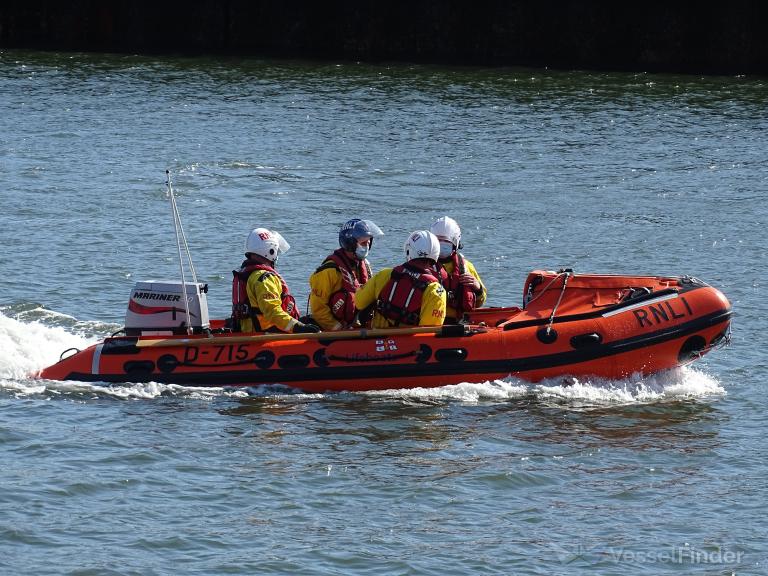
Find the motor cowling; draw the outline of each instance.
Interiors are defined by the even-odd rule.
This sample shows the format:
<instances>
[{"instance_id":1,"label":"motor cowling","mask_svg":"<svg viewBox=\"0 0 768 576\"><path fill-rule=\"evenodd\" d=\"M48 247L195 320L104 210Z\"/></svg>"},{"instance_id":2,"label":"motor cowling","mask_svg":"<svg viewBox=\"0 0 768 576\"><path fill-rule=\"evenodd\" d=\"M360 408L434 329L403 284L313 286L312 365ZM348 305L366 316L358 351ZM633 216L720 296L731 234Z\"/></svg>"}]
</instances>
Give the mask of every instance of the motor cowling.
<instances>
[{"instance_id":1,"label":"motor cowling","mask_svg":"<svg viewBox=\"0 0 768 576\"><path fill-rule=\"evenodd\" d=\"M132 290L127 309L125 323L125 332L129 336L187 334L187 314L184 298L186 298L189 310L189 323L194 333L199 333L210 328L206 295L208 288L207 284L199 283L186 283L186 294L184 294L184 287L180 281L137 281Z\"/></svg>"}]
</instances>

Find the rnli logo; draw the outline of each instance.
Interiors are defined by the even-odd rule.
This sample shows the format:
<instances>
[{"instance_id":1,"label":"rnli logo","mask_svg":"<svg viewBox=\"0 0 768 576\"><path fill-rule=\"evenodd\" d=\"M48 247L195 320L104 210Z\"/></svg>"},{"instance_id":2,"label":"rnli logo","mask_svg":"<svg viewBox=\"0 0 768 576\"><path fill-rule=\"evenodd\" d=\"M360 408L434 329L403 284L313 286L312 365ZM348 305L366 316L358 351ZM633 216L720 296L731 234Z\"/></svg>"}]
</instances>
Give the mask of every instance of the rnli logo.
<instances>
[{"instance_id":1,"label":"rnli logo","mask_svg":"<svg viewBox=\"0 0 768 576\"><path fill-rule=\"evenodd\" d=\"M394 340L392 339L385 340L381 339L375 341L375 346L376 352L383 352L388 350L391 351L395 351L398 349L396 344Z\"/></svg>"},{"instance_id":2,"label":"rnli logo","mask_svg":"<svg viewBox=\"0 0 768 576\"><path fill-rule=\"evenodd\" d=\"M670 322L693 315L692 308L684 297L680 297L678 302L673 306L672 302L668 300L634 310L633 313L640 327L649 327Z\"/></svg>"}]
</instances>

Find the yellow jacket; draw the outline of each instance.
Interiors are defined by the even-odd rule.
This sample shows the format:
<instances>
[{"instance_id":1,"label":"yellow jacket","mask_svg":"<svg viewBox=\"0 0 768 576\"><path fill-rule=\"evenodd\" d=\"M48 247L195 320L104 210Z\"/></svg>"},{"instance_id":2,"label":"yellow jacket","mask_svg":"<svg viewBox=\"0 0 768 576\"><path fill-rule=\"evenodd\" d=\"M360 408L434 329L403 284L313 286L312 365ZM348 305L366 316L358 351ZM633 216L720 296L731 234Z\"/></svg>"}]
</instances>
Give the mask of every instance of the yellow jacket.
<instances>
[{"instance_id":1,"label":"yellow jacket","mask_svg":"<svg viewBox=\"0 0 768 576\"><path fill-rule=\"evenodd\" d=\"M477 279L481 287L480 292L476 292L476 308L480 307L485 303L487 296L487 290L473 264L462 255L466 272L469 273ZM449 276L454 272L454 264L452 258L447 261L440 263L443 267ZM460 320L457 316L457 311L452 307L447 307L446 316L456 318Z\"/></svg>"},{"instance_id":2,"label":"yellow jacket","mask_svg":"<svg viewBox=\"0 0 768 576\"><path fill-rule=\"evenodd\" d=\"M421 305L419 326L438 326L442 325L446 315L446 292L439 282L435 282L428 285L424 292ZM385 268L376 274L363 286L356 292L356 309L362 310L375 303L381 291L390 279L392 268ZM375 312L372 324L372 328L388 328L394 325L390 320Z\"/></svg>"},{"instance_id":3,"label":"yellow jacket","mask_svg":"<svg viewBox=\"0 0 768 576\"><path fill-rule=\"evenodd\" d=\"M274 274L266 270L255 270L248 278L246 289L250 305L259 309L261 313L256 316L263 331L274 326L284 332L292 332L293 328L298 321L283 310L281 297L282 287L280 279ZM254 332L253 324L250 318L245 318L240 321L242 332Z\"/></svg>"},{"instance_id":4,"label":"yellow jacket","mask_svg":"<svg viewBox=\"0 0 768 576\"><path fill-rule=\"evenodd\" d=\"M346 327L334 317L330 309L329 300L334 293L342 289L343 285L342 274L338 268L334 267L330 267L324 268L322 267L310 276L309 283L311 288L309 302L311 315L324 331L339 330ZM360 265L368 265L364 261Z\"/></svg>"}]
</instances>

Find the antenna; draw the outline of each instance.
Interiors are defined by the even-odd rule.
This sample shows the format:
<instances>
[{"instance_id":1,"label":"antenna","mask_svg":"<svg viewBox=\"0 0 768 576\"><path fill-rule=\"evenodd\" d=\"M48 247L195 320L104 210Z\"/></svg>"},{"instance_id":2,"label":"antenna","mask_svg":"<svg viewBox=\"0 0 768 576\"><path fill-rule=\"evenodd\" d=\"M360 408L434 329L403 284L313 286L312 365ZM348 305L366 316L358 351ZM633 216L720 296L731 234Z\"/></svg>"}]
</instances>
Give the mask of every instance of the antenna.
<instances>
[{"instance_id":1,"label":"antenna","mask_svg":"<svg viewBox=\"0 0 768 576\"><path fill-rule=\"evenodd\" d=\"M186 313L186 326L187 334L190 335L193 333L186 286L186 282L184 268L184 260L182 256L182 243L186 254L186 258L196 290L200 290L195 270L181 220L172 186L170 172L167 168L166 170L166 178L167 190L170 201L174 224L174 226L182 286L183 299Z\"/></svg>"}]
</instances>

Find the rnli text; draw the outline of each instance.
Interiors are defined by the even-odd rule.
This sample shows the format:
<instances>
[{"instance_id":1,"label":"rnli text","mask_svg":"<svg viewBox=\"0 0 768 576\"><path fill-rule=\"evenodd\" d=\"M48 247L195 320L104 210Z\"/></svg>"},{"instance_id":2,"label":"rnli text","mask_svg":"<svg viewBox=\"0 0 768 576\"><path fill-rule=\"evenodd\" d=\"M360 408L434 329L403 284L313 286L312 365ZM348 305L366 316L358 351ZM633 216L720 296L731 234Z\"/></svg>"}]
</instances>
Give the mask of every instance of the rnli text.
<instances>
[{"instance_id":1,"label":"rnli text","mask_svg":"<svg viewBox=\"0 0 768 576\"><path fill-rule=\"evenodd\" d=\"M692 308L684 297L679 297L683 305L677 304L673 307L671 300L650 305L646 308L641 308L633 311L640 327L649 327L693 315Z\"/></svg>"}]
</instances>

